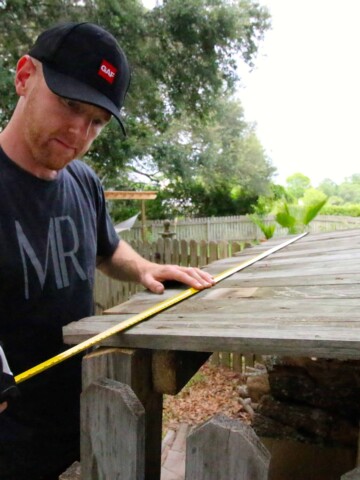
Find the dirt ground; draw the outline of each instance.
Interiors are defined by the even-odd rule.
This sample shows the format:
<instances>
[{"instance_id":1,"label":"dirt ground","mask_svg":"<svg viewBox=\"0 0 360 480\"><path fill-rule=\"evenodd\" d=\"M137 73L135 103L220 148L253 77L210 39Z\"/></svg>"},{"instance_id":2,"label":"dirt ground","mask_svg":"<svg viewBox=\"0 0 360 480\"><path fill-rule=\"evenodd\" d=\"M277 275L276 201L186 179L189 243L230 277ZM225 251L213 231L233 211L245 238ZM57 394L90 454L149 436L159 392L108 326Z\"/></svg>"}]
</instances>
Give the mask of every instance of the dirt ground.
<instances>
[{"instance_id":1,"label":"dirt ground","mask_svg":"<svg viewBox=\"0 0 360 480\"><path fill-rule=\"evenodd\" d=\"M215 414L222 413L231 418L236 418L244 421L250 423L249 415L245 410L239 400L239 387L244 385L244 380L241 374L237 373L226 367L212 365L207 361L193 378L180 393L175 396L164 396L163 428L164 434L170 429L174 429L181 423L186 423L190 425L197 425L203 423Z\"/></svg>"}]
</instances>

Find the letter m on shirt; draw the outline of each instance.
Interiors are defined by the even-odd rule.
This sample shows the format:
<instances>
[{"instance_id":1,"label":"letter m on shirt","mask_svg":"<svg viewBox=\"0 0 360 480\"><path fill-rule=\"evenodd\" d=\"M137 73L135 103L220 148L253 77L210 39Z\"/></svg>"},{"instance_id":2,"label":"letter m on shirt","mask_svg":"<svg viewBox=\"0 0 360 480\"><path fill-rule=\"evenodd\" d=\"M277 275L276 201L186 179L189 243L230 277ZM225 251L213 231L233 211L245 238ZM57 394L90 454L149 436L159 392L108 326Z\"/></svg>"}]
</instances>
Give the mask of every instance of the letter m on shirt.
<instances>
[{"instance_id":1,"label":"letter m on shirt","mask_svg":"<svg viewBox=\"0 0 360 480\"><path fill-rule=\"evenodd\" d=\"M70 286L68 266L71 265L82 280L87 280L86 275L77 258L76 254L79 248L79 237L75 223L70 216L63 216L61 217L55 217L50 219L46 244L46 252L36 252L25 234L20 222L15 221L17 238L23 267L24 281L24 292L26 300L30 298L29 283L30 285L29 270L32 266L35 271L42 290L48 275L52 270L56 288L61 289ZM68 244L72 244L71 249L65 250L63 240L66 236ZM45 259L43 266L39 257ZM66 262L66 258L71 261ZM69 235L71 239L69 243Z\"/></svg>"}]
</instances>

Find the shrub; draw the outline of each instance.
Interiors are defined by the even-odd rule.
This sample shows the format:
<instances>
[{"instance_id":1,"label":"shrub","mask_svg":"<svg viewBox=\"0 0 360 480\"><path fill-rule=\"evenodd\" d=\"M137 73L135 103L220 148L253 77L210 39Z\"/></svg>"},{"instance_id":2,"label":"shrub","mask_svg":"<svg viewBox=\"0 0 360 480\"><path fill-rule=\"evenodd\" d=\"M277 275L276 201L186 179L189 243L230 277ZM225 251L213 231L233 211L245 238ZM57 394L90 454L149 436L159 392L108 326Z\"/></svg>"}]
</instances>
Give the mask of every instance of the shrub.
<instances>
[{"instance_id":1,"label":"shrub","mask_svg":"<svg viewBox=\"0 0 360 480\"><path fill-rule=\"evenodd\" d=\"M346 204L344 205L326 205L323 209L321 213L324 215L338 215L358 217L360 216L360 204Z\"/></svg>"}]
</instances>

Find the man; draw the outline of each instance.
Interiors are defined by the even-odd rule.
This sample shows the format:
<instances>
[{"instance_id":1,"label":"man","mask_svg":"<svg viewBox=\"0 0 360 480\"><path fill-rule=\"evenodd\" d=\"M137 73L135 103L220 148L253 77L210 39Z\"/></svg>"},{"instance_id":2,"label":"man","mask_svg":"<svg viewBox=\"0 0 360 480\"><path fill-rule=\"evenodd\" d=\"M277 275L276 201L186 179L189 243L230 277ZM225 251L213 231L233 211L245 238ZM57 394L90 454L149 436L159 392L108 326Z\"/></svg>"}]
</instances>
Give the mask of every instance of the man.
<instances>
[{"instance_id":1,"label":"man","mask_svg":"<svg viewBox=\"0 0 360 480\"><path fill-rule=\"evenodd\" d=\"M162 293L164 280L177 280L197 289L210 287L215 282L210 275L200 270L170 265L158 265L144 259L116 235L106 210L103 192L99 181L91 169L78 159L86 153L95 139L113 115L124 131L120 115L130 80L130 69L125 55L112 35L98 26L90 23L66 23L52 28L41 34L28 54L21 57L16 68L15 86L19 99L11 119L0 135L0 285L0 335L8 360L15 375L59 353L65 348L62 342L62 327L69 322L91 315L93 303L92 295L95 267L114 278L138 281L154 293ZM54 480L78 457L79 425L80 358L75 357L21 384L21 402L10 406L0 415L0 480Z\"/></svg>"}]
</instances>

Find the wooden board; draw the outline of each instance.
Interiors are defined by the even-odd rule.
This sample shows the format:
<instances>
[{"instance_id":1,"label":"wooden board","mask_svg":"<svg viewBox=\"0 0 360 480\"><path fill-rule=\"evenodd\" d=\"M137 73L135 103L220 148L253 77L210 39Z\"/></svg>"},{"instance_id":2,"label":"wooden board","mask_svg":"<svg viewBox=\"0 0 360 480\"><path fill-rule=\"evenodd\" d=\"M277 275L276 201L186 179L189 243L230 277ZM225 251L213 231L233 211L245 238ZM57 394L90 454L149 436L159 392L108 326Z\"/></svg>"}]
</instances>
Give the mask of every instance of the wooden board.
<instances>
[{"instance_id":1,"label":"wooden board","mask_svg":"<svg viewBox=\"0 0 360 480\"><path fill-rule=\"evenodd\" d=\"M220 282L213 288L199 293L144 322L107 340L105 345L166 350L189 350L202 352L227 351L246 353L325 357L330 358L360 358L360 230L353 230L310 235ZM87 318L64 327L64 340L70 344L78 343L146 309L164 299L164 297L143 292L123 304L110 309L107 315ZM269 241L248 249L231 258L215 262L205 268L213 274L221 273L287 240L283 238ZM167 290L165 299L180 291Z\"/></svg>"},{"instance_id":2,"label":"wooden board","mask_svg":"<svg viewBox=\"0 0 360 480\"><path fill-rule=\"evenodd\" d=\"M158 196L156 191L105 191L105 198L108 200L145 200L154 199Z\"/></svg>"}]
</instances>

